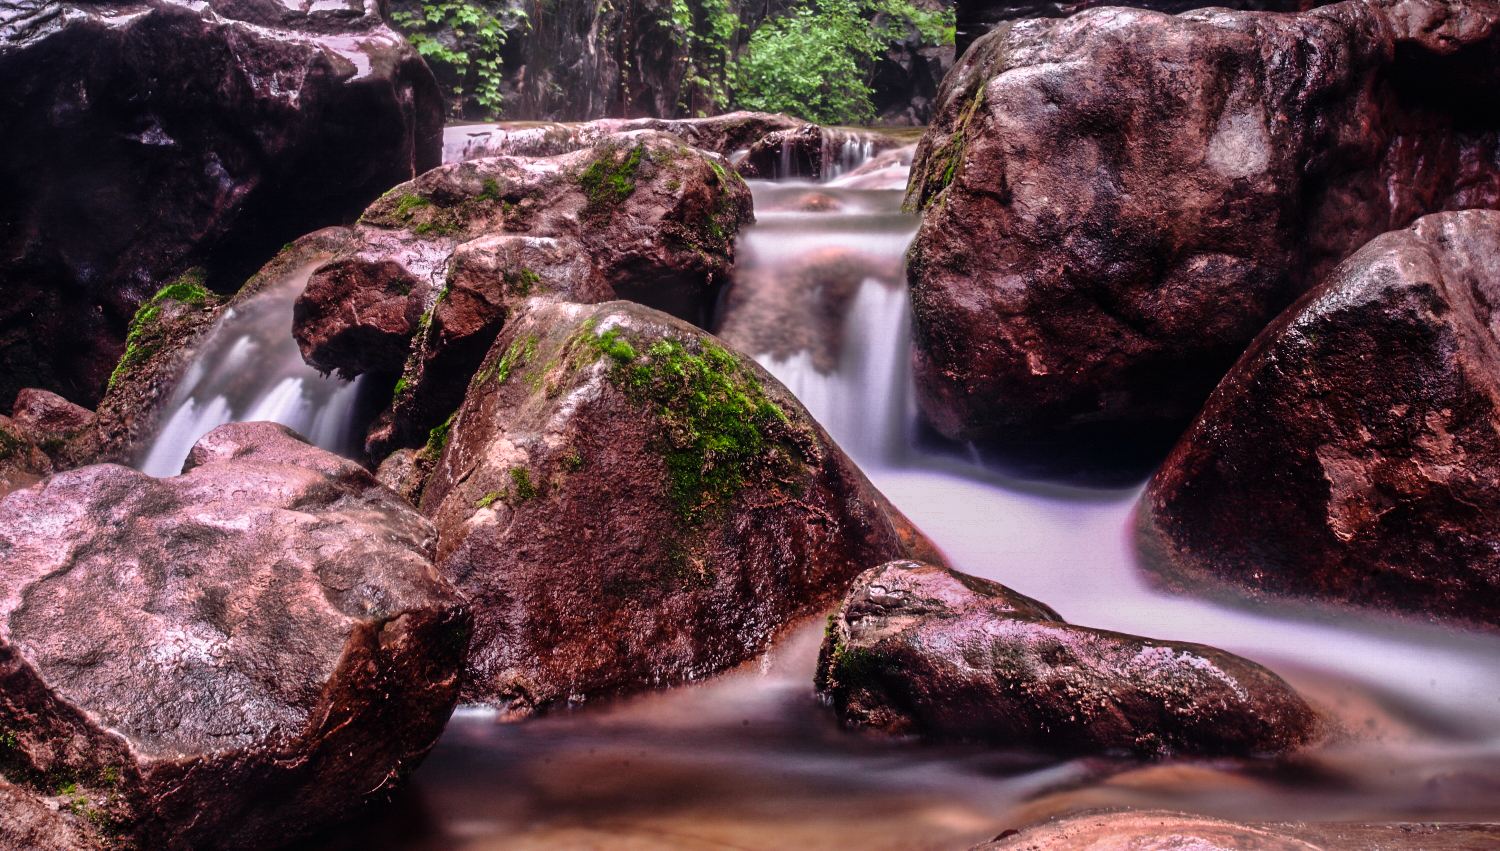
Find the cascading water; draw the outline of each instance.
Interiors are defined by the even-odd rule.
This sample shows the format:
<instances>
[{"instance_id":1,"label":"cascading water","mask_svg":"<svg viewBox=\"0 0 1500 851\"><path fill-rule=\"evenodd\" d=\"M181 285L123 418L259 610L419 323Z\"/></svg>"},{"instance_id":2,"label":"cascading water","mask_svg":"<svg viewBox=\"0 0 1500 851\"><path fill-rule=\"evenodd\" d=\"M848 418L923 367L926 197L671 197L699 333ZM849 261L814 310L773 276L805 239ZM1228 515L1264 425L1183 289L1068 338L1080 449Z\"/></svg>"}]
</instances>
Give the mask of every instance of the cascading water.
<instances>
[{"instance_id":1,"label":"cascading water","mask_svg":"<svg viewBox=\"0 0 1500 851\"><path fill-rule=\"evenodd\" d=\"M1206 642L1250 657L1282 674L1346 730L1329 743L1274 766L1232 761L1178 761L1157 765L1106 757L1063 759L1028 753L892 742L843 732L813 697L811 680L822 624L802 626L759 661L700 684L513 725L496 725L488 712L462 709L393 814L348 838L347 848L493 849L565 846L751 848L961 848L1040 817L1091 807L1162 807L1249 820L1461 820L1493 818L1493 790L1500 786L1500 641L1489 637L1458 638L1402 623L1228 607L1159 592L1141 577L1132 541L1132 512L1139 488L1099 491L1021 482L914 446L907 355L908 313L900 260L916 224L899 213L900 187L889 164L872 163L834 184L755 183L758 224L743 234L737 276L720 332L786 383L888 496L945 550L957 568L994 579L1050 603L1074 623L1172 639Z\"/></svg>"},{"instance_id":2,"label":"cascading water","mask_svg":"<svg viewBox=\"0 0 1500 851\"><path fill-rule=\"evenodd\" d=\"M291 331L293 305L315 266L307 265L225 313L204 340L164 411L162 425L138 466L149 475L164 477L178 474L193 444L214 427L229 422L268 420L286 425L322 448L350 456L359 448L354 419L360 381L349 382L322 375L304 363Z\"/></svg>"}]
</instances>

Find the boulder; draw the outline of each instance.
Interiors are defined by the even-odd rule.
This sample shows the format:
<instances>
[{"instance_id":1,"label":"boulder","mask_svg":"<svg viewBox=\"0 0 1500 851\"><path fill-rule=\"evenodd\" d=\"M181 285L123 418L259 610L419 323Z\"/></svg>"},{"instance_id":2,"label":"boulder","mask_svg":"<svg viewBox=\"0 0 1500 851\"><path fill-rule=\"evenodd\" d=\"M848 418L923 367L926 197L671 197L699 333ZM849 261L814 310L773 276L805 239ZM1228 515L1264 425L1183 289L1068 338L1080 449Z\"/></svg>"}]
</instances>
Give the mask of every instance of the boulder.
<instances>
[{"instance_id":1,"label":"boulder","mask_svg":"<svg viewBox=\"0 0 1500 851\"><path fill-rule=\"evenodd\" d=\"M704 118L674 119L649 118L627 119L602 119L579 122L512 121L453 125L445 129L444 161L449 163L499 156L550 157L591 147L611 137L644 131L655 131L675 135L691 146L725 156L747 150L759 140L771 133L806 126L807 122L781 114L740 111Z\"/></svg>"},{"instance_id":2,"label":"boulder","mask_svg":"<svg viewBox=\"0 0 1500 851\"><path fill-rule=\"evenodd\" d=\"M242 847L284 841L348 814L368 797L385 794L414 768L439 735L456 701L470 618L461 598L433 569L433 527L357 465L310 446L279 425L252 423L221 426L197 443L182 476L157 480L118 465L97 465L60 473L0 501L0 771L10 783L84 818L111 847Z\"/></svg>"},{"instance_id":3,"label":"boulder","mask_svg":"<svg viewBox=\"0 0 1500 851\"><path fill-rule=\"evenodd\" d=\"M379 5L352 0L290 5L270 0L128 0L116 3L23 1L0 24L0 79L6 80L0 119L0 263L0 398L8 400L23 386L45 387L86 405L96 404L123 349L130 318L152 293L192 266L206 266L211 288L232 288L290 238L351 217L388 187L438 164L441 150L441 97L421 58L381 18Z\"/></svg>"},{"instance_id":4,"label":"boulder","mask_svg":"<svg viewBox=\"0 0 1500 851\"><path fill-rule=\"evenodd\" d=\"M1008 831L990 842L976 846L971 851L1116 851L1127 848L1148 851L1340 851L1346 849L1422 848L1426 851L1469 851L1493 847L1500 838L1500 826L1489 824L1438 823L1320 823L1314 822L1244 823L1186 813L1158 810L1082 812Z\"/></svg>"},{"instance_id":5,"label":"boulder","mask_svg":"<svg viewBox=\"0 0 1500 851\"><path fill-rule=\"evenodd\" d=\"M349 377L364 372L399 374L390 408L371 433L368 449L376 459L399 447L415 446L463 400L464 387L517 303L534 295L590 304L624 297L706 324L732 271L735 234L752 216L749 190L720 160L666 135L647 132L605 140L591 149L551 158L498 157L443 166L391 191L367 210L358 226L339 232L346 248L314 272L295 309L294 331L308 364Z\"/></svg>"},{"instance_id":6,"label":"boulder","mask_svg":"<svg viewBox=\"0 0 1500 851\"><path fill-rule=\"evenodd\" d=\"M977 741L1062 752L1131 752L1146 755L1264 755L1289 751L1309 741L1317 728L1316 715L1282 679L1248 660L1203 645L1157 640L1067 624L1048 607L997 584L942 567L898 560L860 574L829 625L819 662L817 685L847 725L891 733Z\"/></svg>"},{"instance_id":7,"label":"boulder","mask_svg":"<svg viewBox=\"0 0 1500 851\"><path fill-rule=\"evenodd\" d=\"M1186 587L1227 583L1239 594L1331 601L1494 629L1500 628L1500 356L1497 349L1495 305L1500 305L1500 211L1466 211L1426 216L1408 228L1382 235L1363 247L1263 332L1226 378L1148 487L1141 514L1147 549L1168 583Z\"/></svg>"},{"instance_id":8,"label":"boulder","mask_svg":"<svg viewBox=\"0 0 1500 851\"><path fill-rule=\"evenodd\" d=\"M80 813L74 811L71 800L61 795L62 800L49 799L27 789L13 785L0 776L0 847L30 851L102 851L104 846Z\"/></svg>"},{"instance_id":9,"label":"boulder","mask_svg":"<svg viewBox=\"0 0 1500 851\"><path fill-rule=\"evenodd\" d=\"M36 388L23 388L16 396L12 406L12 418L16 425L25 430L33 441L41 445L59 445L93 426L95 419L94 412L73 403L54 393Z\"/></svg>"},{"instance_id":10,"label":"boulder","mask_svg":"<svg viewBox=\"0 0 1500 851\"><path fill-rule=\"evenodd\" d=\"M30 431L10 417L0 415L0 496L15 490L32 485L55 470L53 460L31 437Z\"/></svg>"},{"instance_id":11,"label":"boulder","mask_svg":"<svg viewBox=\"0 0 1500 851\"><path fill-rule=\"evenodd\" d=\"M1080 452L1100 460L1132 455L1140 477L1159 461L1254 335L1348 254L1378 234L1443 209L1500 206L1500 107L1472 93L1500 88L1500 4L1492 0L1354 0L1298 14L1201 10L1174 17L1137 9L1093 9L1063 20L1029 20L1002 27L974 44L946 81L937 118L919 146L907 203L924 211L908 264L914 311L914 363L920 410L939 432L1003 459Z\"/></svg>"},{"instance_id":12,"label":"boulder","mask_svg":"<svg viewBox=\"0 0 1500 851\"><path fill-rule=\"evenodd\" d=\"M1238 10L1288 12L1304 11L1326 3L1330 0L957 0L954 4L956 16L956 52L960 57L973 42L1000 24L1010 21L1033 18L1066 17L1094 7L1103 5L1141 8L1172 14L1211 6Z\"/></svg>"},{"instance_id":13,"label":"boulder","mask_svg":"<svg viewBox=\"0 0 1500 851\"><path fill-rule=\"evenodd\" d=\"M905 522L886 513L883 499L790 394L755 364L682 321L626 301L590 306L538 301L507 325L471 382L464 404L452 420L433 432L426 452L438 458L420 503L439 531L438 567L472 600L477 625L464 699L491 703L519 716L555 705L697 679L762 652L780 629L827 606L866 562L907 552Z\"/></svg>"}]
</instances>

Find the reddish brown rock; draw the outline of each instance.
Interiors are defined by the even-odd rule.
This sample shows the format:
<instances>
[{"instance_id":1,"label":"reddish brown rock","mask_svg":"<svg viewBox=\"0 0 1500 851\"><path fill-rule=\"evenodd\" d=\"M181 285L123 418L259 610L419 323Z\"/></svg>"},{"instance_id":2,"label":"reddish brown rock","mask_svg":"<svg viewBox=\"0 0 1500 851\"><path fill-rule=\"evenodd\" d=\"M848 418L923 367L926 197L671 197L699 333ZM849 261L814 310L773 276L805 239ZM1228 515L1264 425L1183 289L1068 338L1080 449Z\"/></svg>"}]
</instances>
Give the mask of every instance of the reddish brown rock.
<instances>
[{"instance_id":1,"label":"reddish brown rock","mask_svg":"<svg viewBox=\"0 0 1500 851\"><path fill-rule=\"evenodd\" d=\"M84 817L72 811L72 802L64 795L46 797L9 783L0 776L0 847L22 851L98 851L104 847Z\"/></svg>"},{"instance_id":2,"label":"reddish brown rock","mask_svg":"<svg viewBox=\"0 0 1500 851\"><path fill-rule=\"evenodd\" d=\"M564 702L628 692L699 678L763 651L780 628L829 604L868 560L896 557L907 549L879 494L786 390L748 359L722 348L711 336L667 315L622 301L593 306L538 302L507 325L476 375L454 420L434 432L429 451L441 454L420 504L439 529L439 567L472 601L477 619L466 696L522 715Z\"/></svg>"},{"instance_id":3,"label":"reddish brown rock","mask_svg":"<svg viewBox=\"0 0 1500 851\"><path fill-rule=\"evenodd\" d=\"M1265 331L1225 379L1149 486L1141 514L1148 546L1169 583L1192 586L1208 578L1256 595L1329 600L1495 629L1500 627L1500 364L1495 332L1500 293L1500 212L1467 211L1434 215L1369 242Z\"/></svg>"},{"instance_id":4,"label":"reddish brown rock","mask_svg":"<svg viewBox=\"0 0 1500 851\"><path fill-rule=\"evenodd\" d=\"M341 233L347 248L315 272L297 303L294 332L309 364L348 376L365 372L402 373L389 411L371 433L369 451L378 459L397 447L417 445L462 402L464 387L518 301L532 296L590 303L624 297L699 323L707 322L732 269L736 233L752 216L749 190L720 161L669 136L646 132L608 140L588 150L546 159L499 157L443 166L393 190L370 207L356 227Z\"/></svg>"},{"instance_id":5,"label":"reddish brown rock","mask_svg":"<svg viewBox=\"0 0 1500 851\"><path fill-rule=\"evenodd\" d=\"M382 21L379 5L351 0L299 5L262 0L132 0L116 3L24 1L8 5L0 31L0 127L0 274L0 399L9 400L23 385L51 389L85 405L96 403L121 352L133 313L160 287L192 266L205 266L212 288L231 289L286 241L319 227L349 219L386 188L440 163L441 99L432 76L416 52Z\"/></svg>"},{"instance_id":6,"label":"reddish brown rock","mask_svg":"<svg viewBox=\"0 0 1500 851\"><path fill-rule=\"evenodd\" d=\"M31 438L29 431L11 418L0 415L0 496L15 490L30 486L54 470L54 461Z\"/></svg>"},{"instance_id":7,"label":"reddish brown rock","mask_svg":"<svg viewBox=\"0 0 1500 851\"><path fill-rule=\"evenodd\" d=\"M603 119L581 122L544 122L524 121L452 125L445 130L444 161L448 163L499 156L550 157L591 147L609 138L644 131L655 131L675 135L693 147L727 156L745 150L770 133L806 126L806 122L785 115L739 111L705 118L685 119L640 118L636 119Z\"/></svg>"},{"instance_id":8,"label":"reddish brown rock","mask_svg":"<svg viewBox=\"0 0 1500 851\"><path fill-rule=\"evenodd\" d=\"M1030 18L1065 17L1092 8L1105 5L1134 7L1172 14L1210 6L1232 9L1283 12L1303 11L1326 4L1329 0L957 0L954 4L956 15L956 53L961 56L976 39L1003 23Z\"/></svg>"},{"instance_id":9,"label":"reddish brown rock","mask_svg":"<svg viewBox=\"0 0 1500 851\"><path fill-rule=\"evenodd\" d=\"M832 617L819 662L818 685L847 725L895 733L980 741L1061 752L1126 751L1148 755L1201 754L1257 755L1283 752L1307 743L1316 729L1316 716L1283 680L1248 660L1202 645L1151 639L1066 624L1048 607L997 584L941 567L901 560L868 570L856 580L839 611Z\"/></svg>"},{"instance_id":10,"label":"reddish brown rock","mask_svg":"<svg viewBox=\"0 0 1500 851\"><path fill-rule=\"evenodd\" d=\"M4 777L81 815L113 845L128 847L240 847L284 841L349 813L368 796L384 794L414 768L440 733L454 705L467 640L468 614L459 597L432 567L433 527L355 464L309 446L279 425L255 423L219 427L195 446L183 476L157 480L121 466L97 465L63 473L0 500L0 728L4 730Z\"/></svg>"},{"instance_id":11,"label":"reddish brown rock","mask_svg":"<svg viewBox=\"0 0 1500 851\"><path fill-rule=\"evenodd\" d=\"M1172 811L1143 810L1074 814L1007 832L993 841L976 846L972 851L1118 851L1123 848L1150 851L1332 851L1421 848L1425 851L1477 851L1494 847L1500 839L1500 826L1489 824L1440 823L1244 823Z\"/></svg>"},{"instance_id":12,"label":"reddish brown rock","mask_svg":"<svg viewBox=\"0 0 1500 851\"><path fill-rule=\"evenodd\" d=\"M1479 94L1500 87L1500 7L1494 0L1354 0L1295 15L1204 10L1173 17L1141 10L1095 9L1065 19L1016 22L978 41L948 77L936 119L919 147L908 201L924 213L910 256L918 395L923 414L943 434L998 453L1035 456L1075 449L1108 458L1132 449L1154 465L1257 331L1359 245L1428 212L1500 205L1500 108Z\"/></svg>"},{"instance_id":13,"label":"reddish brown rock","mask_svg":"<svg viewBox=\"0 0 1500 851\"><path fill-rule=\"evenodd\" d=\"M12 406L12 418L17 425L26 430L34 441L40 444L60 444L94 425L95 416L92 411L70 402L57 394L35 388L24 388L16 396Z\"/></svg>"}]
</instances>

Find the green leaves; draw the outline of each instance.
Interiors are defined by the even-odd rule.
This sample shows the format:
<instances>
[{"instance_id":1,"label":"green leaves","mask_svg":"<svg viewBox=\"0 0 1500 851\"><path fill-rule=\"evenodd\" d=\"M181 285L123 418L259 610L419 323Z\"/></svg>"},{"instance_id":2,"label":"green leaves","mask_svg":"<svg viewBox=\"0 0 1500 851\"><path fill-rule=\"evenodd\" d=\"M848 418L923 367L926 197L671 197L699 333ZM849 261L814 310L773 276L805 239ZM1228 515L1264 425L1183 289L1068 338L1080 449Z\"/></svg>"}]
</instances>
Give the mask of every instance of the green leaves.
<instances>
[{"instance_id":1,"label":"green leaves","mask_svg":"<svg viewBox=\"0 0 1500 851\"><path fill-rule=\"evenodd\" d=\"M742 108L791 114L823 124L854 124L867 122L875 117L870 82L876 62L892 44L904 40L913 31L924 44L952 43L954 27L953 10L927 11L916 8L909 0L802 0L801 4L762 25L752 35L745 51L733 65L731 76L737 104Z\"/></svg>"},{"instance_id":2,"label":"green leaves","mask_svg":"<svg viewBox=\"0 0 1500 851\"><path fill-rule=\"evenodd\" d=\"M503 65L501 53L509 31L526 24L526 12L506 7L496 11L484 2L464 0L439 0L422 4L420 13L394 11L390 17L405 33L415 49L428 63L454 97L453 108L454 113L492 119L499 117L503 106Z\"/></svg>"}]
</instances>

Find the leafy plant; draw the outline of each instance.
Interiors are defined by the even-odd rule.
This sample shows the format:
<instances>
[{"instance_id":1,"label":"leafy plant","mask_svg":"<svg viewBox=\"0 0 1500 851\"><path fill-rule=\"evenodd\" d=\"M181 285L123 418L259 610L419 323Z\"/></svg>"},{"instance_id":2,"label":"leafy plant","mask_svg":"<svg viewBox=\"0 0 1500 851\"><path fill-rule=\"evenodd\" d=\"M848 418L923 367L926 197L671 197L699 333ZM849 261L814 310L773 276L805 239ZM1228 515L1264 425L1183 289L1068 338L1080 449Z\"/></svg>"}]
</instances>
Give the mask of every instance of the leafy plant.
<instances>
[{"instance_id":1,"label":"leafy plant","mask_svg":"<svg viewBox=\"0 0 1500 851\"><path fill-rule=\"evenodd\" d=\"M680 94L680 105L688 114L702 116L727 104L730 100L729 81L735 38L741 27L741 21L729 0L672 0L670 17L661 23L671 29L679 44L683 46L687 61Z\"/></svg>"},{"instance_id":2,"label":"leafy plant","mask_svg":"<svg viewBox=\"0 0 1500 851\"><path fill-rule=\"evenodd\" d=\"M732 64L731 75L736 103L742 108L792 114L821 123L865 123L874 117L871 82L876 62L889 47L915 33L922 44L951 44L955 35L953 10L928 11L915 7L910 0L803 0L784 14L764 23L752 33L744 53Z\"/></svg>"},{"instance_id":3,"label":"leafy plant","mask_svg":"<svg viewBox=\"0 0 1500 851\"><path fill-rule=\"evenodd\" d=\"M466 0L429 0L420 4L420 12L394 10L390 17L406 34L413 46L427 61L452 94L454 112L461 116L498 118L503 108L503 51L508 31L526 23L526 13L520 9L504 8L497 11L485 3Z\"/></svg>"}]
</instances>

